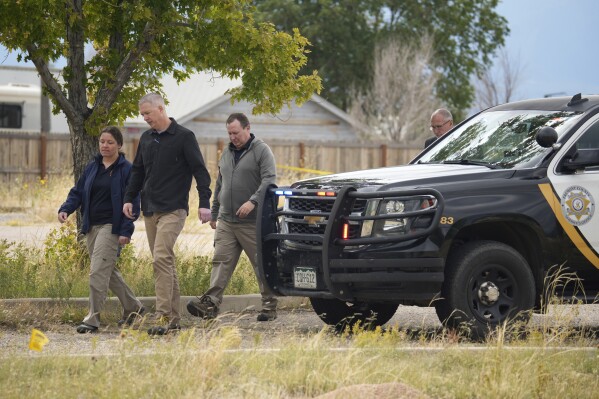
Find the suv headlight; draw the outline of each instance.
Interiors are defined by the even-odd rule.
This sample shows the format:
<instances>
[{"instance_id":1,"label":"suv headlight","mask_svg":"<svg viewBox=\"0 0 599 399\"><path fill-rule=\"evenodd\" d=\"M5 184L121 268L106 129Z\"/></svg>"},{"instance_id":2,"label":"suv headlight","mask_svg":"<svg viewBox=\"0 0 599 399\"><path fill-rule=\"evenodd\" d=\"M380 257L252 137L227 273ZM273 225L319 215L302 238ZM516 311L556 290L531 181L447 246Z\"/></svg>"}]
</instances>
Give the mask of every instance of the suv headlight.
<instances>
[{"instance_id":1,"label":"suv headlight","mask_svg":"<svg viewBox=\"0 0 599 399\"><path fill-rule=\"evenodd\" d=\"M374 231L375 235L384 235L388 233L401 233L405 232L407 221L405 218L397 217L399 218L394 218L378 220L374 223ZM392 200L383 200L379 206L379 214L394 215L401 216L401 214L405 212L408 205L405 201L396 200L390 199Z\"/></svg>"},{"instance_id":2,"label":"suv headlight","mask_svg":"<svg viewBox=\"0 0 599 399\"><path fill-rule=\"evenodd\" d=\"M374 220L365 220L362 225L361 233L361 237L373 237L407 233L415 222L415 217L401 217L404 213L422 209L426 209L435 205L436 200L426 197L419 197L415 199L376 199L368 201L365 216L387 215L396 217ZM430 217L426 217L426 221L430 221Z\"/></svg>"}]
</instances>

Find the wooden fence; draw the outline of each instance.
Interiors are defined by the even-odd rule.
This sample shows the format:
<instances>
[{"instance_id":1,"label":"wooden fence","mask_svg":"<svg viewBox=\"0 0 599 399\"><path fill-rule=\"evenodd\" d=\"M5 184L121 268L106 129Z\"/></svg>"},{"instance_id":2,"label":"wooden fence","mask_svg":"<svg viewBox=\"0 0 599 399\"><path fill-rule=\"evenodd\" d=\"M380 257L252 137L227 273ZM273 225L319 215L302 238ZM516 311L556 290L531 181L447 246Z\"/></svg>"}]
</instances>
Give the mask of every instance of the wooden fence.
<instances>
[{"instance_id":1,"label":"wooden fence","mask_svg":"<svg viewBox=\"0 0 599 399\"><path fill-rule=\"evenodd\" d=\"M304 177L315 175L341 172L405 164L421 151L423 147L405 146L389 143L323 142L304 142L277 140L267 140L269 145L273 151L277 164L279 175L289 174ZM0 130L0 177L5 184L16 180L27 181L50 177L57 174L72 173L72 157L70 137L64 134L51 134L43 135L38 132L29 132ZM217 159L228 141L225 136L223 139L214 139L198 138L199 144L211 175L215 178L217 171ZM140 135L126 135L123 148L129 160L133 160Z\"/></svg>"}]
</instances>

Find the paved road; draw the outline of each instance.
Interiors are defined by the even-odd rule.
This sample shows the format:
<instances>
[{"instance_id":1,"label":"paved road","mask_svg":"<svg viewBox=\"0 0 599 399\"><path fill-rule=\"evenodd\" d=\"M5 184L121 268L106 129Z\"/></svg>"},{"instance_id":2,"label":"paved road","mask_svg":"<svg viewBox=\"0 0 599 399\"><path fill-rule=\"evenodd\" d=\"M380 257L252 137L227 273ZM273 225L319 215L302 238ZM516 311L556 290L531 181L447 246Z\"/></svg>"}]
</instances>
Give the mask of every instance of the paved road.
<instances>
[{"instance_id":1,"label":"paved road","mask_svg":"<svg viewBox=\"0 0 599 399\"><path fill-rule=\"evenodd\" d=\"M10 242L23 243L38 248L42 248L49 232L54 229L59 227L59 223L51 223L28 225L17 225L5 224L18 219L13 219L7 218L6 214L0 214L0 240L5 239ZM188 225L177 241L177 247L182 251L191 256L202 255L210 255L213 251L213 237L214 231L207 225L199 225L199 222L192 225ZM149 248L143 222L136 222L136 229L132 238L132 242L138 255L142 254L149 256Z\"/></svg>"}]
</instances>

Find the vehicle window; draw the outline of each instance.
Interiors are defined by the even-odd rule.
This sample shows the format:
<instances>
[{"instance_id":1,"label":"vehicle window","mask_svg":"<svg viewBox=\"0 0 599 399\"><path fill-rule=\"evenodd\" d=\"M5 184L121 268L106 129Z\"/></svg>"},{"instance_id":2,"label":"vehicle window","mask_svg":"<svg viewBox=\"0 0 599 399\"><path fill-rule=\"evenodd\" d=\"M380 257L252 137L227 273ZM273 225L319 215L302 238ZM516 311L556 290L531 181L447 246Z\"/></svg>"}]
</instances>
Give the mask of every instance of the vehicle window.
<instances>
[{"instance_id":1,"label":"vehicle window","mask_svg":"<svg viewBox=\"0 0 599 399\"><path fill-rule=\"evenodd\" d=\"M511 169L536 166L549 150L538 145L535 139L536 132L543 126L553 126L560 136L569 130L572 125L580 118L581 113L560 111L535 111L518 110L514 111L503 111L483 112L450 133L451 137L442 141L419 159L418 163L448 163L483 164L497 168Z\"/></svg>"},{"instance_id":2,"label":"vehicle window","mask_svg":"<svg viewBox=\"0 0 599 399\"><path fill-rule=\"evenodd\" d=\"M22 109L21 105L0 103L0 128L22 128Z\"/></svg>"},{"instance_id":3,"label":"vehicle window","mask_svg":"<svg viewBox=\"0 0 599 399\"><path fill-rule=\"evenodd\" d=\"M599 120L590 127L576 143L576 149L599 149Z\"/></svg>"}]
</instances>

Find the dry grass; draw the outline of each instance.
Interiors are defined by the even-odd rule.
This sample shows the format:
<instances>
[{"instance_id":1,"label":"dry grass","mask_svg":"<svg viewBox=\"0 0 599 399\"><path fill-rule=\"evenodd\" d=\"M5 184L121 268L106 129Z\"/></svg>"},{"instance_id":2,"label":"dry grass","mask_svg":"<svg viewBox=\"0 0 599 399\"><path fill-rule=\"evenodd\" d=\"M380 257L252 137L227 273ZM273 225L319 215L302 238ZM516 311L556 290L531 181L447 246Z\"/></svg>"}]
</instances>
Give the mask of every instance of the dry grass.
<instances>
[{"instance_id":1,"label":"dry grass","mask_svg":"<svg viewBox=\"0 0 599 399\"><path fill-rule=\"evenodd\" d=\"M7 217L3 224L12 226L21 225L28 225L42 223L55 223L58 209L65 200L74 183L71 175L65 174L63 175L54 175L46 179L38 179L33 182L26 182L18 178L11 182L0 187L0 213L15 214L14 218ZM183 232L196 232L201 225L198 219L198 195L194 181L189 194L189 214ZM311 175L295 171L281 171L282 173L278 180L280 186L288 185L300 179L311 177ZM143 222L137 225L143 230Z\"/></svg>"},{"instance_id":2,"label":"dry grass","mask_svg":"<svg viewBox=\"0 0 599 399\"><path fill-rule=\"evenodd\" d=\"M290 334L286 343L278 348L257 347L239 351L242 332L233 325L218 328L192 329L161 339L150 339L145 333L131 332L117 336L111 344L112 355L58 356L14 356L0 363L0 384L4 398L31 397L98 397L151 398L155 397L212 398L311 398L337 390L337 394L324 397L371 397L377 391L382 398L396 398L398 384L418 397L467 398L473 397L548 398L593 398L599 389L599 362L596 350L573 346L567 350L544 348L508 348L494 340L474 349L446 342L415 346L413 340L395 335L391 340L384 331L376 334L358 332L350 337L338 336L324 329L318 333L306 335Z\"/></svg>"}]
</instances>

